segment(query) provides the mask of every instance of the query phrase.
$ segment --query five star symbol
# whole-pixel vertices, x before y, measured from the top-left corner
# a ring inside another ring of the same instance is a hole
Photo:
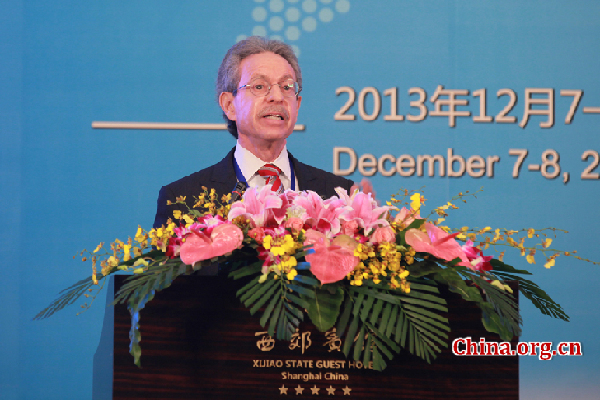
[[[310,388],[312,395],[320,395],[320,389],[316,384]],[[294,388],[296,395],[301,395],[305,389],[299,383],[298,387]],[[336,389],[331,384],[326,390],[328,395],[335,395]],[[283,384],[279,389],[281,395],[288,395],[289,388],[285,387]],[[345,395],[350,395],[352,389],[346,385],[342,390]]]

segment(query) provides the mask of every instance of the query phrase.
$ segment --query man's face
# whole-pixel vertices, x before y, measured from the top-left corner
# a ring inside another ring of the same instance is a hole
[[[292,132],[297,119],[297,114],[301,101],[301,97],[285,97],[277,83],[297,80],[293,69],[289,63],[282,57],[273,53],[267,52],[252,55],[244,59],[240,65],[240,82],[237,86],[248,85],[258,78],[264,79],[271,88],[270,92],[265,96],[255,96],[249,88],[241,88],[224,109],[230,120],[235,120],[240,137],[254,141],[255,139],[273,141],[286,139]]]

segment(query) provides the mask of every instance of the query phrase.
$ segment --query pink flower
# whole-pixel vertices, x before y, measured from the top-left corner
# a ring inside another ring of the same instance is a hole
[[[333,236],[340,232],[340,222],[339,217],[344,211],[341,203],[329,200],[325,201],[315,192],[311,191],[305,191],[294,198],[293,205],[300,208],[304,211],[301,216],[304,224],[323,233],[327,232]]]
[[[289,203],[285,194],[278,195],[270,190],[269,185],[261,188],[250,188],[244,193],[242,201],[238,201],[233,204],[227,218],[231,221],[238,216],[245,216],[253,222],[255,227],[275,226],[279,224],[284,220]]]
[[[351,236],[355,236],[358,232],[358,223],[355,219],[350,221],[342,221],[341,224],[341,233],[347,235]]]
[[[355,220],[364,230],[366,236],[372,230],[378,226],[389,226],[388,222],[385,218],[385,214],[389,211],[390,207],[386,206],[379,207],[376,202],[372,197],[370,193],[368,194],[361,192],[354,193],[350,197],[343,188],[336,188],[341,203],[345,204],[345,211],[339,218],[346,221],[351,221]]]
[[[326,236],[324,234],[313,229],[308,229],[305,234],[305,238],[304,245],[306,246],[311,245],[315,246],[320,245],[325,245],[325,247],[328,243]]]
[[[244,237],[240,228],[233,224],[228,223],[215,226],[209,236],[205,233],[199,230],[194,230],[186,236],[186,240],[180,245],[180,258],[185,264],[194,266],[196,262],[224,255],[240,247]]]
[[[405,226],[403,227],[407,227],[416,219],[421,219],[419,212],[414,210],[410,210],[403,207],[396,215],[394,219],[394,222],[398,224],[402,224]]]
[[[395,242],[396,238],[395,233],[392,228],[388,227],[378,227],[373,233],[370,238],[369,242],[375,244],[386,242]]]
[[[288,220],[284,222],[283,227],[286,228],[291,229],[292,233],[297,233],[301,231],[303,228],[304,224],[301,218],[293,217],[288,219]]]
[[[489,262],[494,256],[483,256],[482,250],[477,248],[473,246],[473,242],[469,239],[466,244],[461,247],[467,257],[469,261],[465,264],[464,262],[460,264],[473,270],[480,271],[487,271],[492,270],[492,266]]]
[[[464,262],[468,263],[468,259],[461,247],[453,238],[459,233],[449,235],[441,229],[430,223],[425,223],[426,232],[416,229],[411,229],[406,232],[405,237],[406,242],[417,252],[425,252],[443,260],[450,261],[458,257]],[[462,262],[460,265],[464,265]]]
[[[165,255],[170,258],[174,258],[178,256],[179,256],[181,243],[181,238],[176,237],[172,237],[168,239],[168,243]]]
[[[322,284],[326,284],[336,282],[343,279],[348,273],[352,272],[360,260],[358,257],[354,256],[354,249],[356,246],[356,241],[345,235],[338,236],[331,242],[321,233],[310,229],[307,233],[307,240],[304,244],[313,244],[313,252],[304,258],[311,264],[311,271]]]
[[[188,234],[193,231],[198,231],[202,230],[205,234],[210,235],[214,227],[224,224],[229,222],[219,215],[214,216],[208,214],[198,218],[197,221],[188,226],[182,226],[174,228],[174,232],[178,238],[183,238]]]
[[[265,235],[265,229],[261,227],[262,228],[253,228],[248,231],[248,236],[256,240],[256,242],[262,245]]]

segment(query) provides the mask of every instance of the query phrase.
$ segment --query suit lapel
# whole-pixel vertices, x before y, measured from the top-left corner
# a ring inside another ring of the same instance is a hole
[[[219,195],[230,193],[237,181],[233,164],[233,158],[235,147],[219,162],[211,167],[211,173],[210,178],[212,185]]]
[[[299,188],[296,189],[301,191],[308,190],[314,191],[318,193],[325,193],[326,186],[326,182],[322,179],[318,179],[318,177],[311,172],[309,168],[304,164],[300,162],[290,153],[289,155],[292,162],[298,183]]]

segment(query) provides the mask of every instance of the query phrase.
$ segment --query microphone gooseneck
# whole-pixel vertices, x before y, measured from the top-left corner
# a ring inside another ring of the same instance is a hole
[[[236,185],[232,191],[232,195],[231,199],[230,204],[236,202],[234,201],[238,201],[242,196],[242,193],[246,190],[247,186],[247,182],[237,181]]]

